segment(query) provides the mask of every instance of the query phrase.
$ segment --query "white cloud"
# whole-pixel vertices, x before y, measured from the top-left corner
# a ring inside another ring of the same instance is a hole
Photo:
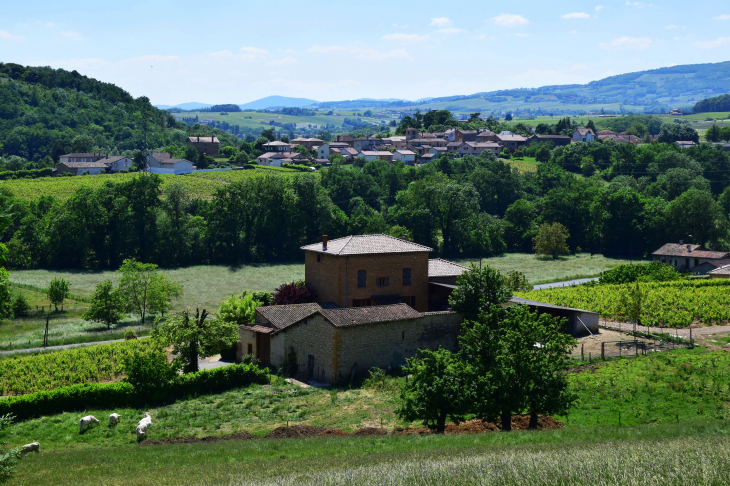
[[[669,30],[673,30],[678,28],[679,27],[673,24],[669,24],[671,25],[667,25],[665,28]]]
[[[527,37],[530,35],[527,33],[515,33],[514,35],[518,37]]]
[[[442,27],[446,26],[451,25],[452,21],[452,20],[447,17],[441,17],[437,18],[432,18],[430,24],[428,25],[434,26],[438,26]]]
[[[571,29],[570,34],[577,34],[577,31],[576,30],[572,30]]]
[[[346,48],[342,46],[336,46],[338,45],[330,46],[323,46],[315,45],[308,49],[309,52],[319,53],[324,54],[333,52],[346,50]]]
[[[730,15],[724,14],[714,17],[713,20],[730,20]]]
[[[268,62],[269,65],[280,65],[293,64],[297,62],[299,62],[295,58],[287,56],[287,57],[282,58],[277,60],[273,60]]]
[[[470,37],[475,40],[481,40],[487,38],[487,36],[486,34],[483,34],[479,35]]]
[[[26,39],[25,38],[21,36],[16,36],[9,33],[5,31],[0,31],[0,39],[5,40],[16,42],[22,41]]]
[[[722,46],[726,45],[730,45],[730,37],[722,37],[713,41],[707,42],[701,42],[697,41],[692,44],[695,46],[704,49],[713,49]]]
[[[409,34],[401,33],[390,34],[385,35],[380,39],[406,43],[411,43],[422,42],[428,39],[428,35]]]
[[[444,28],[436,31],[436,32],[446,34],[455,34],[459,33],[466,32],[466,30],[458,28]]]
[[[499,25],[510,27],[529,24],[529,21],[524,17],[520,15],[516,14],[508,14],[502,13],[497,16],[490,19],[496,24]]]
[[[237,56],[240,60],[247,61],[255,61],[263,59],[270,53],[266,50],[250,46],[245,46],[240,48]]]
[[[599,46],[605,50],[643,50],[654,46],[653,40],[650,38],[635,38],[624,36],[607,43],[600,43]]]
[[[560,16],[561,19],[589,19],[590,15],[584,12],[575,12],[566,14]]]
[[[602,10],[604,8],[603,5],[599,5],[595,7],[595,10],[598,11]]]
[[[64,31],[60,33],[65,37],[75,41],[81,41],[86,40],[86,39],[82,37],[79,33],[71,31]]]
[[[651,3],[649,3],[635,2],[631,2],[627,1],[626,4],[628,6],[632,6],[638,8],[651,7],[655,5]]]

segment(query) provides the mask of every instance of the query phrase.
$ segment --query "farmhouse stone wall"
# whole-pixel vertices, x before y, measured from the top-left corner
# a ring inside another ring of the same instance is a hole
[[[318,302],[334,302],[341,307],[353,307],[353,300],[370,299],[371,295],[390,294],[397,294],[403,297],[415,297],[415,309],[422,313],[428,311],[428,252],[388,254],[341,256],[328,255],[310,251],[305,251],[305,280],[316,288],[318,295]],[[411,285],[403,285],[403,268],[411,268]],[[366,287],[358,287],[358,273],[361,269],[366,271]],[[377,286],[377,278],[389,278],[389,284],[385,286]],[[320,261],[316,262],[319,255]]]
[[[332,383],[349,381],[354,365],[359,375],[371,368],[405,363],[406,358],[415,356],[419,349],[435,349],[440,346],[453,351],[457,349],[457,338],[463,318],[461,314],[453,312],[425,313],[421,318],[390,322],[336,327],[318,313],[272,336],[271,341],[271,364],[281,368],[286,362],[286,356],[290,349],[295,350],[300,378]],[[313,364],[312,370],[308,370],[308,363]]]

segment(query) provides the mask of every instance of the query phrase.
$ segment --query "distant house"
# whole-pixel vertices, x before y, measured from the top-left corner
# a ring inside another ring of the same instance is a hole
[[[572,142],[591,142],[595,140],[595,135],[592,129],[588,128],[580,128],[575,130],[572,138]]]
[[[534,143],[545,142],[552,142],[556,146],[565,146],[570,144],[572,140],[571,137],[563,135],[545,135],[535,134],[527,138],[526,145],[528,146]]]
[[[484,142],[497,141],[497,135],[493,132],[489,130],[482,130],[477,134],[476,139],[478,142]]]
[[[292,147],[290,143],[286,143],[281,141],[273,141],[263,145],[262,147],[265,152],[290,152]]]
[[[353,136],[345,135],[338,135],[336,138],[336,142],[340,142],[345,143],[351,147],[353,147],[354,143],[354,138]]]
[[[210,156],[219,156],[219,140],[215,137],[196,137],[191,136],[186,140],[186,145],[195,147],[198,151],[200,153]]]
[[[416,156],[415,152],[409,150],[402,149],[396,150],[393,154],[393,160],[398,161],[404,162],[405,165],[414,165],[415,163]]]
[[[511,151],[516,150],[526,144],[527,140],[526,138],[520,135],[512,134],[498,134],[496,136],[496,140],[499,145]]]
[[[484,151],[497,155],[500,153],[501,146],[495,142],[465,142],[458,147],[457,151],[460,157],[467,155],[480,156]]]
[[[189,160],[170,157],[170,153],[162,152],[154,152],[147,155],[147,164],[149,172],[161,174],[171,174],[176,175],[190,173],[193,171],[193,165]]]
[[[95,162],[101,159],[107,158],[109,154],[103,153],[70,153],[59,156],[59,163],[74,162]]]
[[[96,154],[105,156],[100,158],[97,156],[95,161],[69,161],[68,159],[89,159],[92,157],[76,157],[73,155],[89,155],[87,154],[68,154],[61,156],[62,162],[57,165],[55,175],[67,173],[75,175],[80,175],[85,172],[90,175],[105,173],[115,173],[121,170],[129,170],[133,165],[133,159],[123,156],[108,156],[105,154]]]
[[[676,141],[675,143],[679,148],[686,149],[692,147],[697,145],[692,141]]]
[[[730,278],[730,263],[725,265],[717,268],[706,273],[712,278],[723,278],[727,279]]]
[[[437,158],[441,156],[441,155],[448,154],[449,152],[447,147],[431,147],[428,151],[429,154],[433,154]]]
[[[393,153],[388,151],[362,151],[357,154],[357,157],[363,158],[367,161],[381,160],[388,161],[393,161]]]
[[[669,114],[673,116],[682,116],[683,114],[682,110],[677,108],[671,110]]]
[[[726,152],[730,152],[730,143],[722,142],[715,142],[711,144],[715,147],[719,147],[725,151]]]
[[[454,133],[454,142],[468,142],[466,141],[477,142],[477,130],[464,130],[456,129]]]
[[[348,143],[342,142],[328,142],[330,143],[325,143],[321,145],[317,148],[318,158],[325,159],[329,158],[330,155],[333,155],[332,149],[335,148],[339,149],[351,147]]]
[[[673,265],[677,271],[692,271],[695,267],[699,267],[709,261],[713,261],[722,260],[730,258],[730,252],[716,251],[703,249],[700,245],[686,244],[682,241],[678,243],[668,243],[663,246],[652,254],[653,260],[659,262]]]
[[[256,162],[260,165],[280,167],[284,164],[300,164],[308,162],[308,158],[298,153],[288,152],[268,152],[257,157]]]
[[[308,150],[312,150],[316,145],[318,147],[324,143],[324,141],[320,139],[314,138],[297,138],[290,141],[291,146],[293,147],[297,145],[301,145],[308,149]]]
[[[419,159],[419,164],[424,164],[438,158],[438,156],[432,153],[428,153],[421,155]]]

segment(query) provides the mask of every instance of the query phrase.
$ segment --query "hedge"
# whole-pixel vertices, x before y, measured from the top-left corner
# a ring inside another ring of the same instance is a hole
[[[264,383],[268,381],[268,371],[259,369],[255,364],[235,364],[229,366],[182,375],[162,386],[137,389],[127,382],[120,382],[108,384],[87,383],[38,392],[0,400],[0,415],[13,414],[17,420],[24,420],[40,416],[57,414],[62,412],[92,409],[105,409],[137,407],[193,396],[219,392],[255,383]]]
[[[4,180],[16,178],[27,178],[50,177],[52,174],[53,168],[49,168],[37,169],[30,169],[14,171],[0,171],[0,180]]]

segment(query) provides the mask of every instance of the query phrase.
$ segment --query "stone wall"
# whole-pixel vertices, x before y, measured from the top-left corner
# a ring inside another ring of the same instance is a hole
[[[239,340],[237,354],[237,358],[241,360],[244,355],[250,354],[255,357],[257,355],[257,351],[256,344],[257,344],[255,332],[244,328],[243,326],[239,326]],[[251,353],[248,352],[248,348],[249,344],[251,347]]]
[[[305,280],[316,288],[318,293],[318,302],[334,302],[341,307],[353,307],[353,300],[368,299],[373,295],[386,294],[397,294],[404,297],[415,297],[415,309],[425,313],[428,309],[428,252],[410,253],[344,256],[336,256],[307,251],[305,255]],[[403,285],[402,273],[404,268],[411,268],[411,285]],[[365,270],[367,274],[365,287],[358,287],[358,270]],[[390,278],[388,286],[378,286],[375,280],[380,277]],[[315,261],[320,254],[320,262]]]
[[[308,356],[313,356],[314,367],[311,379],[332,383],[349,381],[354,364],[358,374],[363,375],[371,368],[405,363],[406,358],[416,356],[418,349],[435,349],[441,346],[450,350],[456,350],[462,316],[454,312],[425,313],[421,318],[381,323],[336,327],[318,314],[302,321],[271,337],[271,363],[277,367],[283,366],[290,348],[295,350],[299,367],[299,376],[307,379]]]

